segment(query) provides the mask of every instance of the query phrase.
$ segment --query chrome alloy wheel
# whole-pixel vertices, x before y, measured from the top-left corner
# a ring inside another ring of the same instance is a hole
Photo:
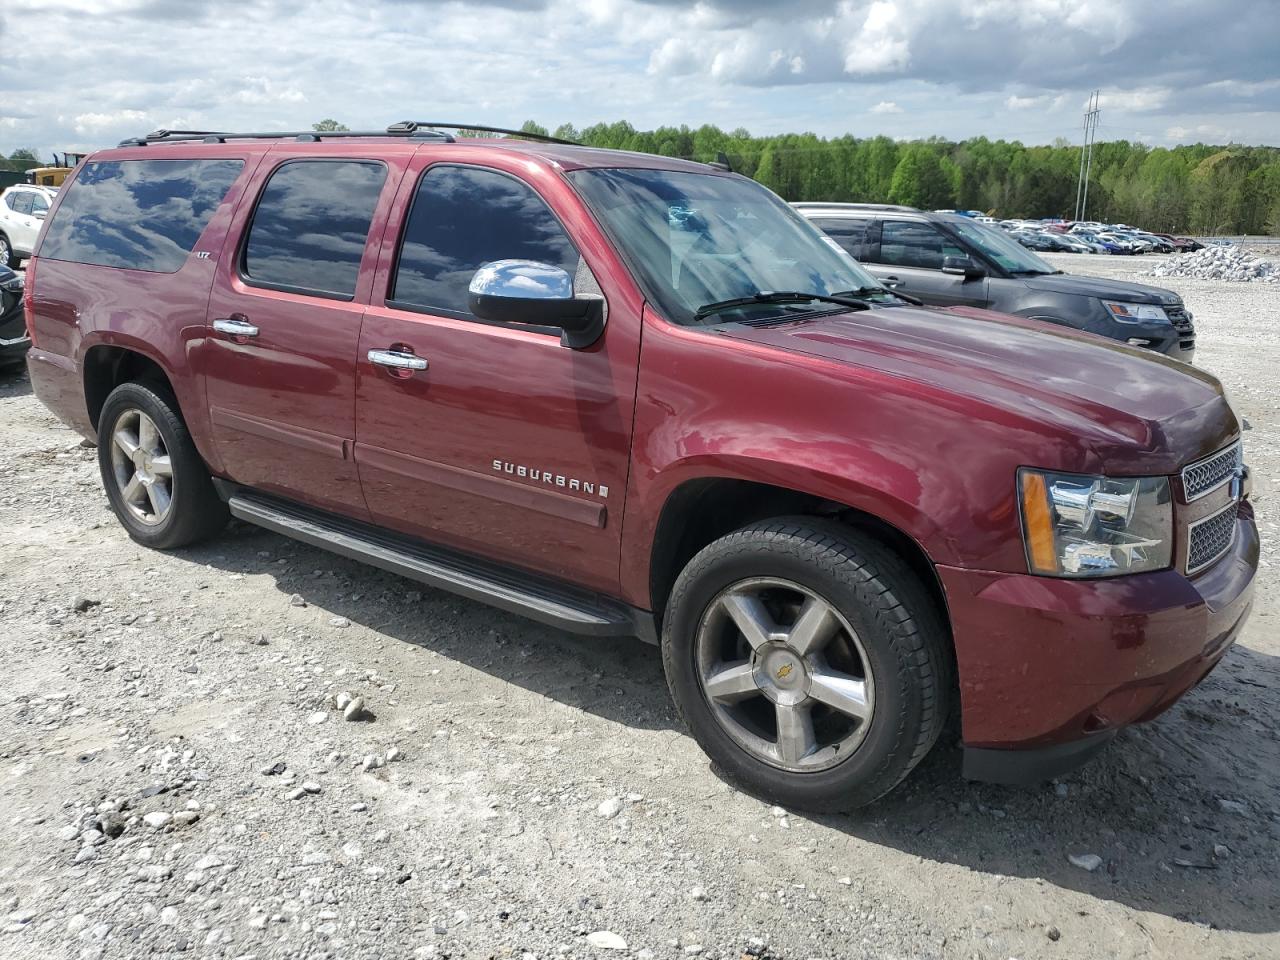
[[[156,424],[146,413],[133,408],[123,411],[117,418],[111,433],[111,454],[114,474],[125,508],[140,522],[152,526],[162,524],[171,509],[173,489],[173,475],[170,457]]]
[[[855,631],[833,605],[801,585],[781,579],[757,578],[737,582],[721,592],[706,608],[695,643],[699,679],[713,713],[725,732],[754,758],[788,771],[815,772],[828,769],[848,758],[868,734],[874,711],[874,685],[869,659]]]

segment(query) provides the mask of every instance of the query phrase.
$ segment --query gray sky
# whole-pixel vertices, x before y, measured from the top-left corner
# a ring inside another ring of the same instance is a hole
[[[0,12],[0,149],[87,150],[158,128],[302,128],[330,116],[357,128],[379,128],[402,118],[517,125],[528,118],[549,125],[626,119],[638,127],[708,123],[753,131],[961,138],[979,134],[1045,144],[1060,136],[1078,140],[1088,91],[1103,89],[1100,139],[1133,139],[1157,145],[1202,141],[1280,144],[1280,2],[1269,0],[719,0],[691,4],[676,0],[316,0],[5,0]]]

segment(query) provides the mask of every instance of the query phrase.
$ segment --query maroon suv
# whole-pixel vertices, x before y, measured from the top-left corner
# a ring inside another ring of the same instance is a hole
[[[580,634],[658,641],[673,697],[698,742],[726,773],[767,799],[825,810],[867,803],[896,786],[933,746],[949,714],[959,712],[969,776],[1008,781],[1055,775],[1096,752],[1121,726],[1155,717],[1213,668],[1246,621],[1259,549],[1236,418],[1214,377],[1176,361],[1068,329],[969,308],[924,309],[884,288],[768,190],[719,166],[549,142],[453,138],[411,123],[377,134],[156,134],[89,157],[60,192],[26,277],[30,377],[41,400],[97,446],[106,495],[132,538],[165,550],[216,534],[231,516]]]

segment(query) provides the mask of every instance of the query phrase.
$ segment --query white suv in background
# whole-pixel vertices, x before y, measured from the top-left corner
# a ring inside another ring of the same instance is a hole
[[[25,184],[10,186],[0,197],[0,266],[18,267],[19,261],[30,257],[38,234],[56,195],[55,188]]]

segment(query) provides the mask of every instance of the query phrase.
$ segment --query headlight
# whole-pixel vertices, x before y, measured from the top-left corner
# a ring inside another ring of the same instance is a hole
[[[1035,574],[1074,578],[1103,577],[1165,569],[1172,564],[1173,509],[1167,477],[1122,479],[1044,472],[1023,468],[1018,475],[1023,531],[1029,568]]]
[[[1114,318],[1122,322],[1154,321],[1168,321],[1168,317],[1163,308],[1157,305],[1109,301],[1103,300],[1103,305]]]

